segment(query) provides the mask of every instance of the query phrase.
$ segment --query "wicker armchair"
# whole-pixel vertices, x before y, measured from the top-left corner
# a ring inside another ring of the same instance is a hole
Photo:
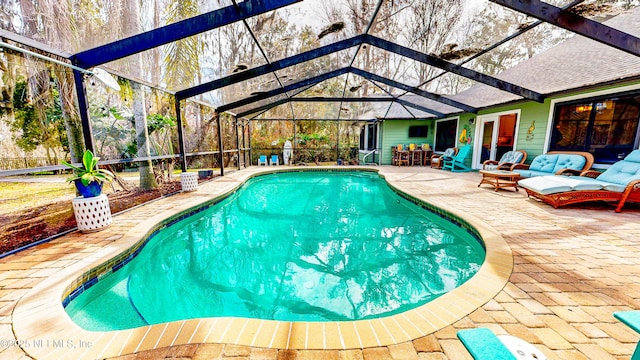
[[[449,158],[453,158],[458,152],[458,148],[456,147],[452,147],[454,148],[447,148],[443,154],[434,154],[431,156],[430,163],[431,168],[442,168],[443,164],[443,159],[444,157]]]
[[[508,151],[503,154],[500,160],[487,160],[483,162],[483,170],[511,170],[514,165],[519,164],[523,164],[527,157],[527,152],[523,150],[511,150],[513,151]]]

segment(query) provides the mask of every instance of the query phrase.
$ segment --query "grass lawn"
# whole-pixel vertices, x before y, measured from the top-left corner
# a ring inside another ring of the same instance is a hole
[[[38,207],[53,203],[64,202],[68,202],[71,209],[71,201],[76,195],[75,185],[65,182],[70,174],[54,175],[48,175],[39,175],[24,177],[17,177],[15,182],[8,182],[0,181],[0,215],[5,215]],[[119,173],[120,176],[126,177],[128,181],[137,185],[137,173]],[[109,194],[114,191],[110,183],[103,186],[103,193]],[[120,188],[114,184],[115,188]]]
[[[8,214],[60,201],[68,201],[71,207],[71,199],[76,196],[75,187],[71,184],[63,182],[0,182],[0,215]]]

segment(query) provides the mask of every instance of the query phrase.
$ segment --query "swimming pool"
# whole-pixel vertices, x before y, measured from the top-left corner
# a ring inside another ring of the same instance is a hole
[[[395,314],[421,305],[451,290],[471,277],[483,263],[484,251],[477,239],[450,222],[408,201],[389,188],[384,180],[372,173],[291,172],[265,175],[254,178],[226,199],[155,234],[136,257],[118,271],[101,279],[68,304],[66,309],[75,322],[89,330],[106,330],[121,329],[181,319],[224,316],[285,320],[323,321],[364,319]],[[271,275],[271,281],[256,281],[259,275]]]

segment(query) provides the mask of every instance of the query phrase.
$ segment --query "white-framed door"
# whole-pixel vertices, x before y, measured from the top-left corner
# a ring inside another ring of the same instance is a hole
[[[495,159],[498,129],[499,127],[499,116],[495,115],[478,117],[478,122],[476,126],[476,137],[473,160],[474,168],[481,169],[482,167],[482,163],[486,160]]]
[[[515,149],[521,111],[517,110],[478,116],[476,126],[476,138],[474,144],[473,167],[477,169],[482,169],[482,163],[486,160],[498,160],[507,151]]]

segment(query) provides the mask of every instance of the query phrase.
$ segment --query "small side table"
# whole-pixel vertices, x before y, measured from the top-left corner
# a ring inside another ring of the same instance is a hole
[[[480,170],[479,172],[483,177],[477,187],[485,183],[493,186],[496,192],[502,188],[509,187],[513,187],[517,191],[519,190],[517,186],[517,182],[520,178],[520,174],[516,172],[509,171],[503,170]]]

